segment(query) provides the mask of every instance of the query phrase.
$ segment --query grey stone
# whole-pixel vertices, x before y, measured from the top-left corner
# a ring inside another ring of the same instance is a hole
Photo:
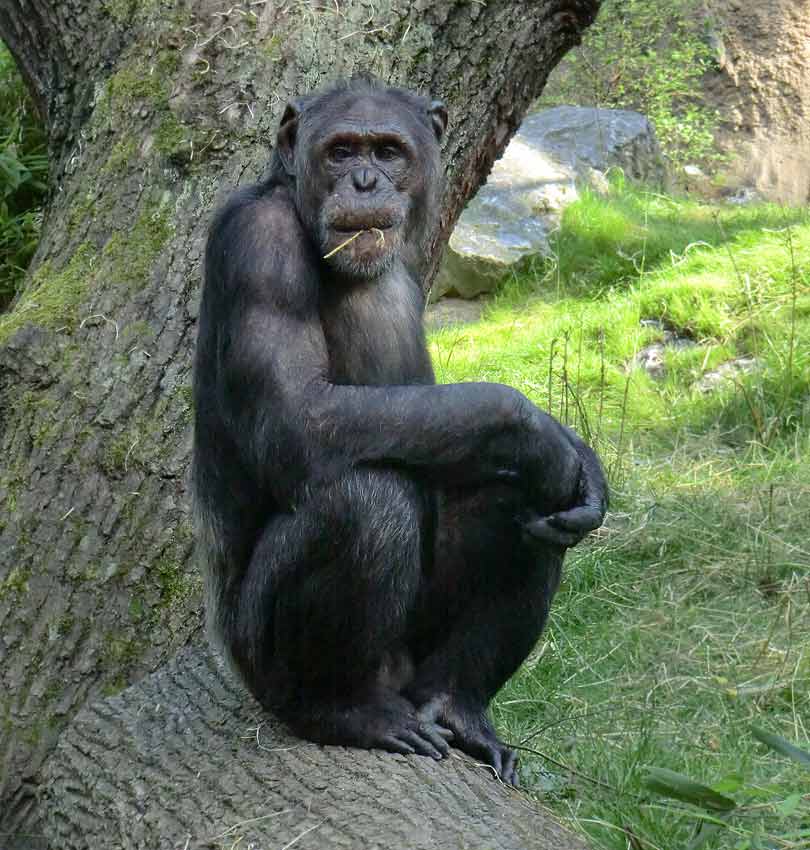
[[[578,197],[578,183],[602,194],[609,190],[604,171],[615,166],[621,167],[627,177],[660,186],[665,180],[663,160],[651,125],[643,115],[631,111],[561,106],[528,116],[500,159],[495,164],[488,180],[464,211],[450,239],[438,276],[431,293],[431,301],[449,293],[469,299],[494,289],[509,271],[516,269],[531,255],[550,253],[548,235],[558,227],[561,210]]]
[[[594,168],[588,168],[586,176],[587,186],[595,193],[606,197],[610,192],[610,185],[605,172]]]
[[[714,391],[723,385],[735,380],[738,375],[751,373],[760,367],[760,363],[756,358],[742,356],[721,364],[703,375],[696,385],[700,391],[706,393]]]
[[[485,304],[484,300],[470,300],[458,298],[446,297],[435,303],[429,304],[425,312],[425,324],[429,331],[457,325],[474,323],[480,320]]]
[[[690,347],[696,344],[689,338],[681,335],[669,328],[661,320],[649,319],[644,319],[639,323],[645,327],[651,327],[661,332],[662,338],[642,348],[636,355],[634,359],[634,364],[642,368],[653,378],[660,379],[664,377],[666,373],[664,360],[667,349],[680,349]]]
[[[729,203],[741,205],[745,205],[762,201],[762,196],[754,189],[750,187],[741,187],[726,199]]]

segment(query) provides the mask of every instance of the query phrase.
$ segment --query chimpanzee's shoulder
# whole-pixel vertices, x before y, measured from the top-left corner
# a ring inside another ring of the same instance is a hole
[[[273,241],[288,242],[297,242],[304,236],[304,230],[296,209],[294,199],[289,188],[283,185],[256,184],[239,189],[231,195],[217,213],[211,225],[210,233],[212,237],[238,238],[242,240],[250,234],[273,236]]]

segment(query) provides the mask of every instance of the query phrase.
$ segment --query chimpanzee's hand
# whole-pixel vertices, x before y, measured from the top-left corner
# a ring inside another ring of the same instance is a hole
[[[607,484],[600,462],[595,452],[581,440],[577,434],[571,429],[561,426],[580,459],[581,464],[575,504],[570,508],[547,516],[531,515],[522,518],[524,533],[532,540],[568,548],[577,544],[591,531],[601,526],[604,521],[608,505],[608,495]]]

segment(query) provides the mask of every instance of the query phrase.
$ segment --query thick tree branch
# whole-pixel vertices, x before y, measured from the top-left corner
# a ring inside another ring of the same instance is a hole
[[[297,850],[369,850],[373,848],[428,850],[461,847],[492,850],[585,850],[585,845],[525,795],[496,781],[491,770],[454,751],[443,761],[334,747],[321,747],[295,738],[270,716],[203,650],[186,650],[163,669],[112,699],[86,708],[61,741],[48,768],[43,805],[52,846],[61,850],[113,847],[119,850],[174,848],[288,847],[294,842]]]
[[[125,35],[138,37],[134,13],[135,3],[130,0],[57,0],[0,0],[0,36],[12,52],[47,127],[52,153],[58,158],[62,144],[79,126],[95,85],[110,66],[123,44]]]

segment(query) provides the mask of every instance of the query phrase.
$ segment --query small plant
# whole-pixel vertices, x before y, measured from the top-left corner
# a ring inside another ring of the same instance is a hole
[[[795,813],[810,797],[805,786],[784,798],[767,801],[768,789],[735,775],[726,777],[709,786],[695,781],[682,774],[665,768],[648,767],[644,783],[649,790],[685,805],[674,807],[677,814],[694,819],[696,823],[688,850],[696,850],[716,833],[726,829],[734,837],[734,850],[750,850],[769,841],[777,841],[781,844],[791,840],[803,843],[794,846],[807,846],[802,839],[810,839],[810,830],[798,830],[795,835],[767,835],[759,816],[770,814],[786,817]],[[810,782],[810,754],[778,735],[754,726],[750,729],[753,737],[780,755],[793,760],[807,769]]]
[[[6,306],[14,295],[38,243],[41,221],[40,207],[44,199],[48,166],[45,136],[38,118],[11,56],[5,46],[0,43],[0,310]]]

